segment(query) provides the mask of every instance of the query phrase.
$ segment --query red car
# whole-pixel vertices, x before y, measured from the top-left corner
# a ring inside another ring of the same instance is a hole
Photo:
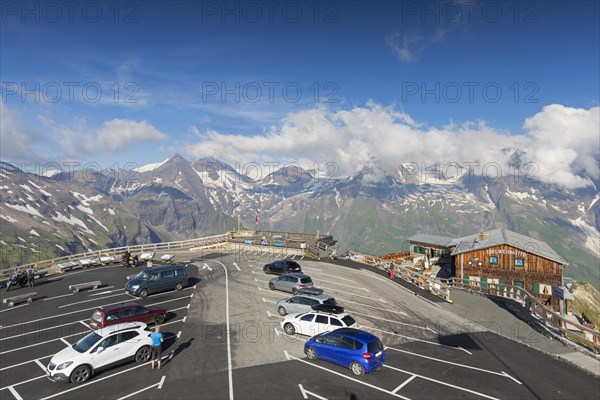
[[[91,317],[89,325],[93,329],[99,329],[111,325],[129,322],[143,322],[149,324],[162,324],[166,318],[167,310],[163,308],[151,307],[149,308],[141,305],[129,303],[102,307],[96,310]]]

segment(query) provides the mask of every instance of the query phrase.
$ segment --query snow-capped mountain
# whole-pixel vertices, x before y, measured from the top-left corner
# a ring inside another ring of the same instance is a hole
[[[177,154],[164,161],[127,171],[103,171],[92,175],[85,171],[44,177],[26,173],[4,163],[0,170],[0,209],[2,248],[22,249],[14,254],[1,256],[3,265],[29,259],[43,242],[57,254],[68,252],[134,243],[182,239],[236,229],[238,216],[244,227],[253,228],[256,214],[260,219],[259,229],[331,233],[339,242],[340,250],[349,249],[375,254],[406,249],[405,238],[419,232],[452,236],[469,234],[481,230],[503,227],[546,241],[571,264],[565,274],[592,282],[599,282],[600,234],[600,196],[594,187],[570,191],[522,177],[485,178],[452,168],[417,171],[419,166],[401,163],[393,170],[380,168],[375,159],[352,177],[329,176],[323,172],[287,166],[276,170],[265,168],[234,167],[218,160],[207,158],[190,162]]]

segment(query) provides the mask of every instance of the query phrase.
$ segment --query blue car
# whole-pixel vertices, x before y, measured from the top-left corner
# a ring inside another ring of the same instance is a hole
[[[383,345],[380,339],[376,336],[368,332],[352,328],[341,328],[334,331],[314,336],[307,341],[304,348],[304,352],[309,359],[314,360],[318,358],[348,368],[356,375],[360,375],[380,369],[383,365],[385,360],[385,354]]]

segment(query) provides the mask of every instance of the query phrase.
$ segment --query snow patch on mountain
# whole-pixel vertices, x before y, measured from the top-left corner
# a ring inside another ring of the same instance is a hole
[[[140,167],[134,169],[134,171],[141,173],[154,171],[155,170],[170,160],[168,159],[158,163],[153,163],[144,165]]]
[[[44,217],[39,213],[39,211],[34,208],[30,205],[28,204],[22,205],[3,203],[8,207],[19,211],[23,212],[42,218]]]
[[[586,234],[586,238],[585,247],[592,251],[596,256],[600,257],[600,232],[594,227],[590,225],[581,218],[583,217],[580,217],[576,219],[569,219],[569,222],[573,225],[579,228]]]
[[[74,226],[78,226],[80,227],[87,233],[93,234],[93,233],[87,226],[83,221],[76,217],[71,215],[68,217],[64,215],[57,211],[56,210],[57,214],[58,215],[50,217],[54,220],[58,222],[63,222]]]

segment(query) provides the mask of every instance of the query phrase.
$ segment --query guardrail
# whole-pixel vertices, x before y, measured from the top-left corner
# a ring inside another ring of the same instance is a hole
[[[33,265],[37,270],[49,268],[56,264],[88,258],[107,256],[116,256],[120,255],[126,251],[133,252],[156,252],[207,246],[223,243],[229,243],[231,240],[231,233],[226,233],[207,237],[191,239],[179,241],[144,244],[105,249],[88,252],[69,255],[22,265],[12,268],[3,270],[1,274],[9,275],[17,269],[24,270]]]
[[[506,298],[515,300],[530,312],[530,314],[546,327],[558,331],[558,334],[564,338],[577,343],[582,344],[591,349],[597,354],[600,352],[600,333],[599,331],[566,319],[559,313],[547,307],[538,299],[526,290],[517,286],[486,283],[486,287],[465,283],[464,279],[456,278],[448,279],[440,280],[451,286],[484,294]]]
[[[395,275],[405,280],[432,293],[448,302],[452,303],[450,296],[450,286],[447,284],[439,280],[412,270],[401,265],[398,265],[388,260],[378,257],[372,256],[350,251],[348,256],[355,261],[374,266],[382,269],[389,270],[393,263],[394,267]]]

